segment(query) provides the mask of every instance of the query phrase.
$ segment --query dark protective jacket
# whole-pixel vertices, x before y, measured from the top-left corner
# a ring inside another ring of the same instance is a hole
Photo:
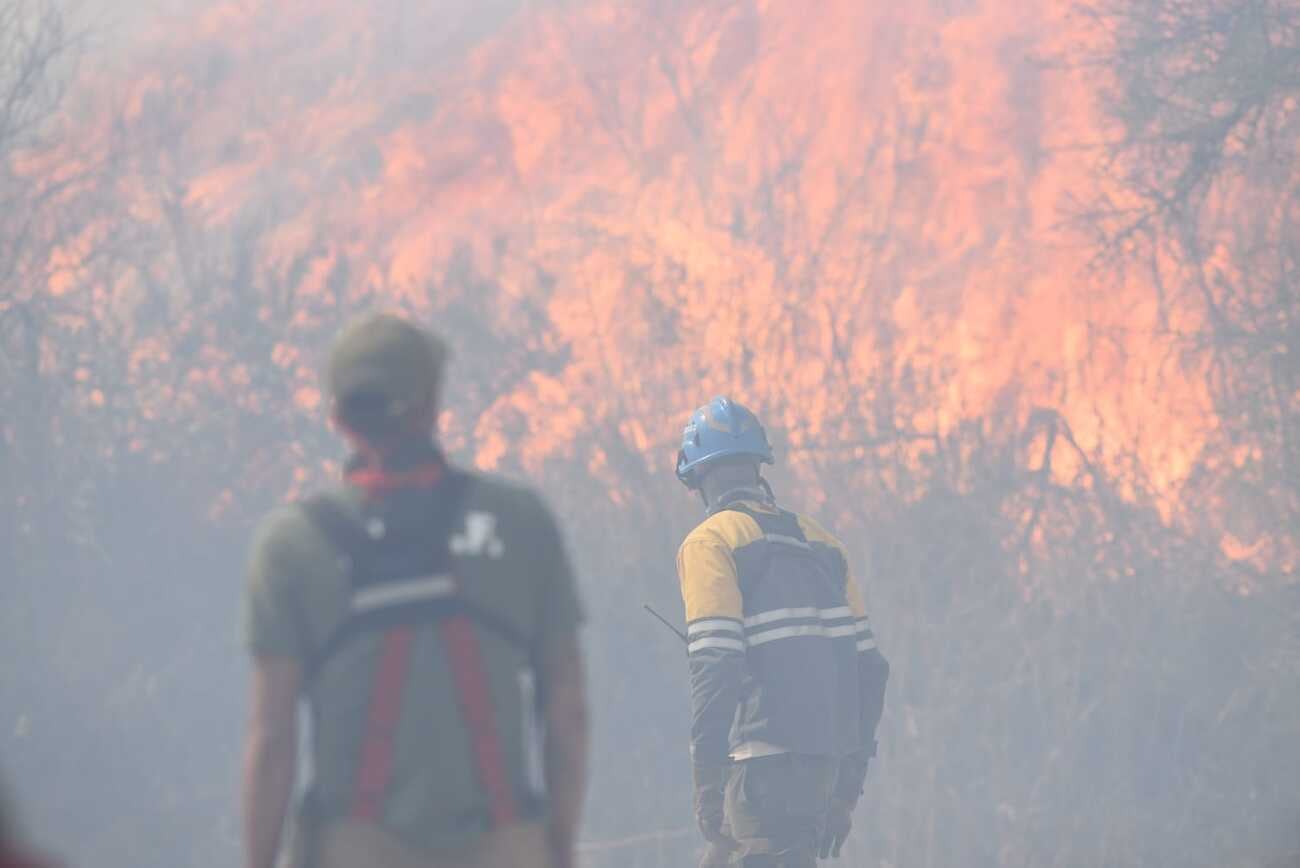
[[[729,756],[740,759],[783,751],[840,758],[875,755],[875,730],[881,715],[888,665],[876,646],[859,587],[850,576],[842,544],[809,518],[779,509],[759,490],[744,489],[728,495],[682,544],[677,563],[686,612],[692,701],[692,753],[697,766],[725,763]]]

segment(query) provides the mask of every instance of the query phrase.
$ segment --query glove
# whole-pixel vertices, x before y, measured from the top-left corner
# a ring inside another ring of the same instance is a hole
[[[820,859],[836,858],[840,857],[842,846],[847,839],[852,829],[852,812],[848,804],[837,798],[832,800],[819,847]]]
[[[846,756],[840,760],[832,801],[842,803],[851,814],[863,792],[869,762],[869,758],[860,752]]]
[[[864,752],[845,756],[840,762],[835,785],[827,815],[826,824],[819,847],[821,859],[839,858],[842,847],[851,832],[853,811],[862,793],[870,756]]]
[[[724,815],[724,788],[729,766],[725,764],[698,766],[694,768],[695,792],[695,814],[699,828],[705,840],[711,843],[730,843],[730,839],[721,832]]]

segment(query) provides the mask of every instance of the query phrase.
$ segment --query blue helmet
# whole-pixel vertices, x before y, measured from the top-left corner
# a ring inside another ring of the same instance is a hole
[[[773,453],[763,426],[751,411],[725,397],[718,397],[694,412],[684,430],[682,445],[677,462],[677,477],[687,486],[695,488],[695,471],[723,458],[737,456],[750,456],[760,463],[774,463]]]

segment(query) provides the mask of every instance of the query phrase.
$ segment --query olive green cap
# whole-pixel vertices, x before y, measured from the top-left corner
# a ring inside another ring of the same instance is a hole
[[[389,412],[399,413],[438,394],[447,353],[445,343],[430,331],[398,315],[380,313],[363,315],[346,326],[335,342],[330,352],[327,375],[329,392],[336,403],[360,394],[381,394],[393,404]]]

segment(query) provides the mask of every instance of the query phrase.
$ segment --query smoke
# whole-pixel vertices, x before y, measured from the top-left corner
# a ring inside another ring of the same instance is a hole
[[[1141,64],[1151,33],[1114,45],[1065,4],[981,2],[903,7],[734,3],[86,2],[66,12],[79,58],[69,94],[41,90],[39,137],[0,144],[5,215],[0,218],[0,569],[0,753],[35,837],[80,866],[216,866],[236,859],[235,782],[248,673],[237,629],[244,557],[255,523],[272,508],[336,477],[343,447],[325,425],[319,362],[338,325],[365,308],[397,308],[434,325],[455,347],[441,438],[457,462],[529,480],[556,506],[582,577],[598,731],[584,855],[590,866],[669,866],[693,859],[685,673],[679,642],[640,609],[679,612],[674,549],[701,514],[671,474],[674,440],[688,410],[718,392],[759,408],[781,458],[770,479],[785,505],[814,514],[846,540],[893,674],[875,761],[846,864],[960,866],[1292,865],[1300,790],[1294,450],[1294,273],[1277,252],[1294,251],[1294,148],[1247,150],[1230,128],[1222,155],[1191,149],[1198,199],[1148,248],[1121,218],[1152,227],[1178,178],[1182,85],[1250,102],[1276,142],[1295,144],[1294,78],[1208,69],[1184,83],[1180,54]],[[1138,0],[1090,8],[1123,37],[1116,9],[1153,28],[1170,19]],[[1122,118],[1140,135],[1121,154],[1090,147],[1118,136]],[[1233,227],[1190,260],[1197,227]],[[1263,65],[1291,70],[1282,37]],[[1174,140],[1151,168],[1152,135]],[[1112,81],[1164,67],[1166,79]],[[1209,12],[1268,5],[1203,2]]]

